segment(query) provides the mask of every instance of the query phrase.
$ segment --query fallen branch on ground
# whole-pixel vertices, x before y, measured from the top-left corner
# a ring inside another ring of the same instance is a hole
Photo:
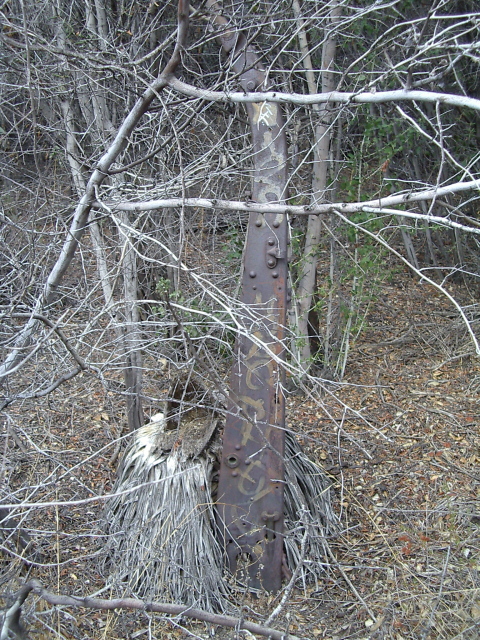
[[[300,640],[295,636],[236,617],[211,613],[177,604],[147,602],[133,598],[124,598],[108,600],[88,596],[82,597],[78,596],[58,595],[48,592],[38,580],[33,579],[25,583],[22,588],[12,597],[13,603],[6,612],[0,635],[0,640],[6,640],[11,632],[17,638],[25,638],[24,631],[20,622],[21,608],[26,599],[31,591],[51,605],[60,606],[80,607],[92,609],[107,610],[121,609],[160,613],[190,618],[217,625],[243,630],[276,640]]]

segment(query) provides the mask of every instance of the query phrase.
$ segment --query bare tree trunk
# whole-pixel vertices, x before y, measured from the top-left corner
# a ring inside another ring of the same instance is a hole
[[[438,268],[438,262],[436,257],[435,250],[433,242],[431,230],[428,222],[424,222],[424,226],[427,242],[427,244],[431,262],[435,268]],[[422,176],[419,164],[418,159],[414,154],[412,160],[413,164],[414,172],[416,179],[420,181]],[[423,213],[426,215],[428,214],[428,209],[426,203],[422,202],[420,205]]]
[[[64,123],[66,135],[66,150],[73,182],[77,196],[81,196],[85,189],[85,181],[82,174],[82,166],[77,156],[78,148],[75,133],[75,124],[72,106],[70,100],[66,99],[61,101],[61,107],[64,118]]]
[[[96,22],[95,17],[92,6],[92,0],[85,0],[86,14],[86,23],[87,29],[93,33],[96,33]]]
[[[409,262],[413,265],[416,270],[418,271],[420,267],[417,258],[415,248],[412,241],[410,234],[408,232],[408,224],[406,219],[402,216],[398,216],[402,238]]]
[[[142,396],[142,355],[141,348],[142,344],[138,300],[138,282],[136,253],[131,238],[125,237],[125,248],[123,252],[122,270],[124,285],[124,324],[121,328],[122,334],[123,349],[125,358],[124,369],[124,377],[127,395],[127,416],[130,430],[135,430],[143,425]],[[128,212],[121,215],[122,221],[127,228],[129,225]]]
[[[97,34],[99,45],[101,50],[105,51],[107,49],[108,35],[108,26],[107,15],[105,7],[103,0],[94,0],[96,16],[96,20]]]
[[[296,293],[298,307],[297,342],[299,363],[306,372],[310,368],[311,352],[308,331],[308,315],[312,305],[316,279],[317,255],[317,248],[320,237],[322,220],[320,216],[309,216],[299,280]],[[315,105],[314,110],[317,123],[315,128],[314,145],[313,176],[312,180],[313,194],[313,202],[317,204],[324,201],[327,188],[327,179],[328,161],[331,137],[331,126],[332,114],[329,105]],[[328,28],[332,28],[331,32],[327,35],[323,46],[322,57],[322,92],[329,92],[335,90],[335,77],[333,70],[336,47],[336,36],[334,30],[340,19],[342,8],[336,0],[331,3]],[[293,7],[299,23],[299,37],[304,66],[307,72],[307,80],[310,93],[316,93],[317,89],[303,24],[299,18],[300,8],[298,0],[294,0]]]

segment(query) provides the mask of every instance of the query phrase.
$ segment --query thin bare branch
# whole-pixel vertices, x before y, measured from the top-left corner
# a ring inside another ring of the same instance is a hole
[[[73,347],[68,339],[58,325],[42,314],[35,314],[14,312],[10,317],[17,318],[32,318],[42,321],[47,326],[54,330],[67,350],[78,364],[80,370],[84,370],[88,367],[85,362]]]
[[[459,182],[446,186],[397,194],[374,200],[350,203],[343,202],[305,205],[263,204],[247,201],[242,201],[200,198],[169,198],[139,202],[107,202],[107,207],[113,211],[132,211],[136,212],[151,211],[172,207],[195,207],[216,210],[224,210],[263,213],[278,213],[298,216],[307,215],[316,215],[333,212],[340,210],[344,214],[348,214],[366,211],[381,210],[389,214],[402,215],[407,213],[409,217],[455,228],[458,224],[437,216],[433,216],[400,210],[394,211],[384,211],[387,207],[431,200],[445,195],[480,189],[480,180],[473,180],[468,182]],[[463,230],[478,234],[480,230],[476,228],[459,225]],[[101,207],[100,202],[95,205]]]
[[[0,637],[1,640],[7,639],[10,630],[14,630],[14,622],[19,625],[19,615],[21,606],[25,601],[28,594],[32,592],[48,603],[55,606],[65,606],[101,610],[134,610],[166,614],[172,616],[180,616],[230,628],[247,631],[276,640],[299,640],[296,636],[254,623],[244,619],[225,615],[215,614],[177,604],[148,602],[133,598],[125,598],[108,600],[87,596],[83,597],[79,596],[57,595],[46,590],[39,581],[34,579],[29,581],[17,592],[14,603],[7,613]]]

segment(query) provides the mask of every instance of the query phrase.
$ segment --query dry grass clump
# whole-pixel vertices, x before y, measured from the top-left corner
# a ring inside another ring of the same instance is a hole
[[[215,495],[221,447],[220,436],[222,421],[205,389],[191,378],[183,386],[174,380],[164,413],[134,433],[122,460],[113,490],[115,497],[109,500],[105,516],[109,540],[107,546],[107,562],[110,569],[109,582],[142,598],[166,600],[212,611],[232,609],[228,599],[231,592],[243,587],[224,576],[224,559],[215,517]],[[311,584],[322,574],[327,554],[327,540],[337,523],[331,505],[330,484],[321,468],[305,455],[292,434],[288,432],[286,441],[285,548],[288,565],[292,571],[299,567],[297,579],[303,585]]]

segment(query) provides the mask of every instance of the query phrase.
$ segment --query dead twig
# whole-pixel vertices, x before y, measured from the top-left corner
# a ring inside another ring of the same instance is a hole
[[[434,624],[435,614],[441,599],[443,591],[446,574],[448,566],[448,562],[450,558],[451,547],[449,546],[447,550],[447,555],[446,555],[442,572],[441,579],[440,588],[436,599],[433,606],[429,617],[423,628],[422,633],[420,637],[421,640],[426,640]]]
[[[340,564],[335,557],[329,547],[327,547],[327,551],[333,562],[336,567],[338,568],[344,579],[357,599],[363,606],[372,619],[373,619],[376,623],[377,619],[375,615],[364,599],[359,593]]]
[[[10,631],[17,638],[26,638],[20,622],[21,607],[31,591],[50,604],[56,606],[82,607],[88,609],[111,610],[117,609],[138,610],[148,612],[164,613],[169,615],[186,617],[218,625],[246,631],[276,640],[299,640],[298,637],[236,617],[211,613],[198,609],[194,609],[184,605],[148,602],[133,598],[123,598],[109,600],[86,596],[57,595],[46,590],[38,580],[33,579],[24,584],[14,597],[14,603],[6,613],[0,636],[0,640],[6,640]]]
[[[271,624],[280,614],[284,608],[289,598],[299,576],[302,568],[302,564],[305,558],[307,538],[311,533],[310,528],[307,524],[302,538],[300,552],[300,558],[286,587],[280,602],[268,618],[266,622],[267,625]],[[302,514],[303,517],[308,518],[309,514],[306,507],[303,507]]]

